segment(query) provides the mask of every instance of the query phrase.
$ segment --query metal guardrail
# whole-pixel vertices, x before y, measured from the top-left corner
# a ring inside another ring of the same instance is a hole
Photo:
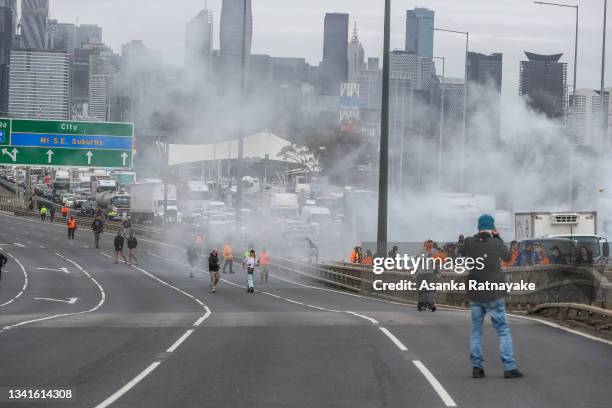
[[[600,330],[612,330],[610,323],[611,310],[608,299],[612,298],[612,286],[603,275],[603,267],[581,267],[548,265],[544,266],[513,268],[504,269],[506,282],[522,281],[535,283],[535,291],[513,292],[506,297],[507,310],[541,314],[547,317],[584,322]],[[368,295],[406,303],[417,303],[419,294],[417,290],[386,291],[375,291],[373,287],[374,280],[380,280],[385,283],[398,283],[402,281],[416,282],[418,275],[397,271],[387,271],[380,275],[374,275],[370,267],[342,262],[326,261],[319,264],[306,264],[289,258],[274,256],[270,266],[280,272],[290,273],[307,279],[311,279],[341,288]],[[437,291],[435,295],[437,304],[463,308],[469,307],[469,301],[464,291]],[[465,276],[458,275],[454,273],[443,273],[436,276],[437,282],[447,283],[452,279],[456,281],[464,280]]]

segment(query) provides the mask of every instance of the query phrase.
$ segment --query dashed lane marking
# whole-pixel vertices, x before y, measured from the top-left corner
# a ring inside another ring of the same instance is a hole
[[[7,305],[11,303],[20,297],[25,291],[29,283],[27,271],[26,270],[22,263],[15,257],[10,253],[7,253],[20,267],[24,276],[24,283],[20,291],[14,297],[2,304],[0,304],[0,308]]]

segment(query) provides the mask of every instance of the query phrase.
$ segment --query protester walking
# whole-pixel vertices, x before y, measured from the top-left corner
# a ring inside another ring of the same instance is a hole
[[[74,240],[75,238],[75,233],[77,229],[77,222],[74,216],[70,216],[69,220],[67,221],[68,235],[68,239],[70,240]]]
[[[266,283],[268,282],[269,278],[269,266],[270,262],[269,257],[269,253],[265,247],[260,254],[258,263],[260,268],[260,278],[261,282]]]
[[[53,223],[54,223],[56,209],[55,211],[55,205],[51,205],[49,212],[50,218],[50,222]]]
[[[47,210],[46,206],[43,205],[41,209],[40,210],[40,216],[42,221],[44,222],[46,220]]]
[[[138,265],[138,261],[135,252],[138,245],[138,241],[133,232],[129,232],[129,238],[127,239],[128,253],[128,260],[129,258],[128,264],[131,265],[133,264]]]
[[[123,262],[127,264],[127,260],[123,253],[124,243],[125,240],[120,230],[119,230],[116,235],[114,239],[114,247],[115,251],[114,260],[113,264],[117,264],[119,256],[123,257]]]
[[[220,260],[218,255],[218,251],[214,248],[209,255],[208,260],[209,271],[210,277],[210,284],[211,292],[214,293],[216,292],[216,287],[219,281]]]
[[[254,282],[253,277],[256,265],[257,265],[257,259],[255,250],[251,249],[248,256],[246,256],[243,262],[243,267],[247,274],[247,293],[254,293]]]
[[[2,270],[4,266],[5,266],[8,261],[8,259],[1,251],[0,253],[0,279],[1,281],[2,274]]]
[[[480,378],[485,377],[483,364],[484,360],[482,349],[483,325],[486,312],[490,313],[492,323],[497,333],[502,362],[504,367],[503,378],[519,378],[524,375],[517,369],[513,348],[511,332],[506,319],[505,303],[504,299],[505,291],[482,290],[468,290],[468,297],[470,301],[472,325],[472,330],[470,340],[470,353],[473,370],[472,374],[473,378]],[[500,284],[505,282],[500,261],[510,262],[511,254],[498,234],[496,230],[494,218],[484,213],[478,220],[478,234],[465,240],[462,255],[468,259],[479,259],[485,264],[483,269],[474,268],[469,271],[468,280],[480,284],[494,283]]]
[[[103,233],[104,225],[103,221],[101,217],[96,217],[92,224],[92,229],[94,234],[94,238],[95,248],[99,248],[100,235]]]
[[[231,244],[230,243],[226,243],[223,247],[223,266],[222,273],[227,273],[226,270],[229,265],[229,273],[233,275],[233,249]]]

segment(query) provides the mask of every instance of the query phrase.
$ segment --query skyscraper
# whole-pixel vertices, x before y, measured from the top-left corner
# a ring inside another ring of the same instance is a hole
[[[324,26],[324,37],[323,58],[320,71],[320,80],[321,94],[326,95],[340,95],[340,84],[347,81],[348,75],[348,45],[349,15],[340,13],[327,13],[325,17]]]
[[[356,22],[355,25],[350,43],[348,45],[348,83],[356,83],[358,78],[362,72],[366,70],[365,58],[365,54],[364,49],[358,38],[358,32]]]
[[[0,112],[4,113],[8,111],[9,73],[10,51],[13,46],[13,40],[16,33],[16,0],[0,0]]]
[[[247,62],[251,51],[252,37],[252,17],[251,0],[223,0],[221,16],[220,39],[220,53],[222,73],[226,78],[234,79],[238,77],[241,70],[243,45]]]
[[[48,45],[48,30],[49,0],[21,0],[22,9],[21,20],[21,32],[23,39],[24,48],[31,49],[46,49]]]
[[[210,64],[212,52],[213,38],[213,15],[211,10],[205,9],[198,13],[195,17],[186,24],[185,51],[185,65],[187,69],[195,69],[199,70],[206,69]]]
[[[74,55],[74,52],[77,46],[76,27],[73,23],[55,23],[50,31],[50,41],[49,45],[51,49],[64,51]]]
[[[408,10],[406,16],[406,39],[405,50],[425,57],[433,57],[434,19],[434,11],[426,8],[418,8],[418,7],[413,10]]]
[[[12,50],[11,57],[9,99],[9,113],[17,117],[64,120],[69,118],[69,85],[70,55],[64,52],[48,50]]]
[[[545,114],[550,118],[562,118],[565,114],[565,97],[567,82],[567,64],[558,62],[563,54],[543,55],[528,52],[524,52],[529,60],[520,62],[520,74],[519,95],[527,98],[527,102],[531,108]]]
[[[102,43],[102,29],[100,26],[91,24],[81,24],[77,29],[77,48],[84,48],[84,45],[90,43]]]
[[[479,112],[484,112],[486,115],[479,115],[479,121],[487,120],[492,134],[496,139],[500,138],[501,95],[502,79],[503,57],[502,53],[494,53],[489,55],[473,52],[468,52],[468,114],[471,118]]]

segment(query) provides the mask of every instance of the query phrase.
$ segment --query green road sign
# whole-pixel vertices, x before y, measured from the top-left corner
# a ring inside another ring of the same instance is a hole
[[[0,119],[0,164],[41,166],[119,168],[124,169],[131,168],[133,155],[132,151],[134,130],[132,124],[120,123],[57,121],[10,119]]]

